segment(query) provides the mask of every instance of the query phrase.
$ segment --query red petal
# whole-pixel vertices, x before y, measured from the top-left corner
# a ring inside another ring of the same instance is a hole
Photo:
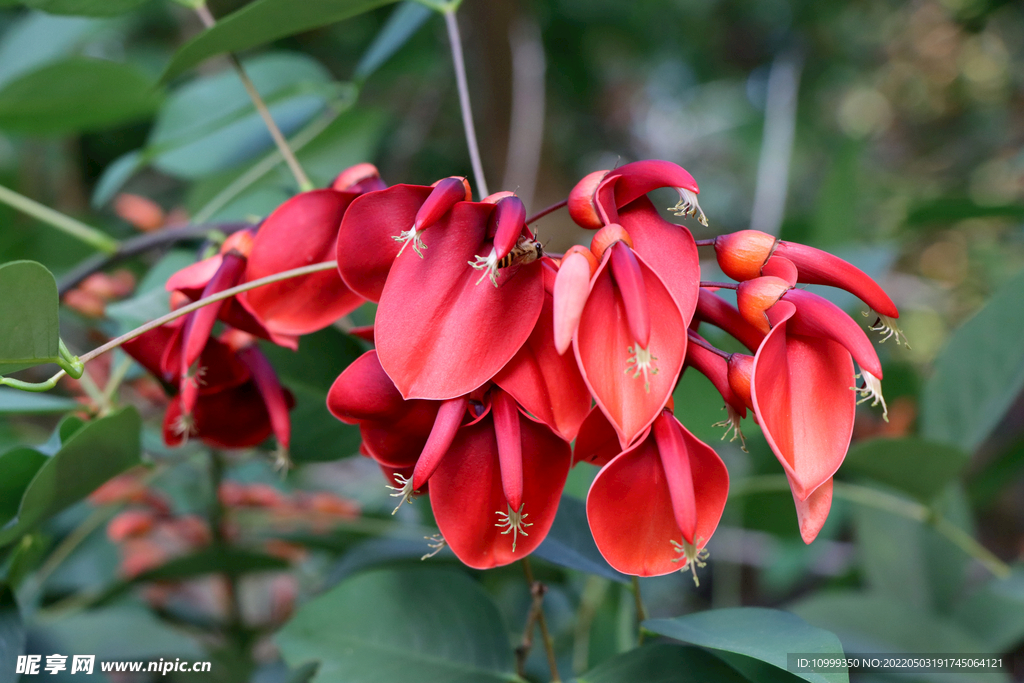
[[[829,513],[833,495],[833,479],[829,478],[803,501],[797,498],[794,492],[794,499],[801,536],[806,544],[810,544],[816,537],[825,523]],[[793,485],[792,480],[790,480],[791,488]]]
[[[431,193],[432,188],[418,185],[397,185],[385,190],[360,197],[353,201],[346,212],[339,231],[337,253],[339,273],[349,288],[370,301],[379,301],[389,272],[402,245],[393,238],[403,231],[411,228],[417,212]],[[428,247],[431,240],[425,236]]]
[[[184,349],[179,372],[183,378],[192,365],[200,356],[212,331],[221,309],[225,302],[222,300],[202,307],[187,315],[183,335]],[[204,287],[200,298],[208,297],[235,286],[239,281],[246,267],[246,259],[234,251],[223,255],[220,266]]]
[[[737,309],[710,291],[702,288],[699,293],[698,301],[694,318],[720,328],[741,342],[749,349],[751,353],[755,353],[764,337],[763,333],[748,322]]]
[[[416,462],[413,478],[412,491],[421,491],[440,463],[442,458],[449,450],[461,425],[469,403],[467,397],[459,397],[442,402],[438,408],[436,417],[420,456]]]
[[[569,446],[545,426],[520,414],[522,442],[525,522],[532,524],[516,540],[516,549],[512,550],[512,534],[502,535],[498,513],[506,514],[509,506],[502,488],[497,444],[492,417],[488,414],[484,419],[460,429],[455,441],[430,481],[430,500],[435,519],[446,541],[461,561],[472,568],[486,569],[505,565],[528,555],[543,541],[553,521],[568,472],[571,457]]]
[[[175,291],[182,291],[191,298],[196,299],[221,266],[223,255],[219,254],[192,264],[174,273],[165,284],[165,288],[168,292]]]
[[[254,383],[250,382],[235,388],[199,397],[192,414],[194,421],[191,435],[214,447],[223,448],[245,448],[257,445],[266,439],[271,433],[271,426],[268,414],[262,398]],[[164,438],[167,445],[175,446],[183,443],[185,434],[176,427],[182,414],[181,398],[176,396],[168,406],[164,422]]]
[[[633,239],[633,249],[658,275],[671,293],[687,326],[691,320],[697,304],[700,276],[699,255],[692,235],[687,228],[664,221],[647,197],[641,197],[619,210],[620,223]]]
[[[493,216],[495,224],[494,247],[498,259],[504,258],[517,243],[525,226],[526,212],[522,202],[517,196],[510,196],[499,199]]]
[[[514,399],[508,394],[496,388],[492,393],[492,412],[497,444],[503,492],[510,508],[517,511],[523,506],[523,465],[522,442],[518,408]]]
[[[658,415],[672,393],[684,359],[687,340],[686,326],[670,293],[659,277],[642,259],[638,258],[648,296],[651,316],[651,335],[648,349],[656,359],[653,363],[655,374],[634,373],[629,361],[635,352],[636,344],[629,327],[622,297],[614,283],[608,265],[608,252],[595,276],[574,342],[576,356],[585,381],[597,403],[615,427],[623,446],[632,442]]]
[[[262,353],[257,346],[251,346],[241,350],[237,355],[249,370],[266,407],[274,435],[281,449],[287,452],[290,447],[291,426],[288,403],[276,373],[268,360]]]
[[[555,348],[559,354],[564,354],[571,344],[573,336],[576,332],[589,291],[591,275],[590,264],[586,257],[577,253],[567,255],[562,261],[555,280],[554,291],[553,319]],[[542,317],[548,315],[542,312]]]
[[[560,355],[553,343],[554,310],[555,304],[552,295],[545,292],[543,309],[535,327],[529,338],[512,359],[494,378],[495,383],[513,396],[523,408],[546,424],[567,441],[575,439],[582,423],[590,411],[591,397],[579,369],[575,355]],[[584,266],[589,280],[589,266],[581,256]]]
[[[687,347],[686,365],[693,367],[710,380],[726,402],[742,417],[746,417],[746,406],[743,400],[734,393],[728,380],[728,363],[726,359],[694,343],[689,343]]]
[[[574,464],[580,462],[587,462],[600,467],[605,465],[622,451],[615,429],[598,406],[594,406],[580,428],[574,447]]]
[[[635,255],[626,243],[620,241],[611,245],[610,266],[616,287],[622,297],[628,325],[634,340],[646,349],[649,344],[651,326],[647,300],[647,295],[639,264]]]
[[[855,411],[854,377],[852,360],[848,351],[836,342],[827,339],[789,334],[789,326],[796,309],[790,302],[781,301],[772,308],[775,325],[762,344],[755,357],[752,381],[752,398],[756,417],[769,444],[790,478],[795,497],[804,500],[835,473],[846,454],[852,433]]]
[[[303,266],[334,260],[337,255],[337,237],[342,218],[354,195],[330,190],[316,190],[297,195],[280,206],[265,220],[255,238],[244,278],[249,281]],[[303,335],[324,328],[360,305],[364,299],[348,289],[335,270],[330,270],[266,285],[246,292],[240,299],[274,333],[288,335]]]
[[[468,265],[477,254],[484,253],[487,220],[494,207],[486,204],[462,202],[430,229],[431,242],[422,259],[409,248],[395,260],[382,295],[376,317],[375,338],[381,364],[405,398],[445,399],[468,394],[493,377],[515,354],[531,334],[543,305],[544,292],[541,261],[503,269],[498,288],[480,279],[479,272]]]
[[[828,285],[844,289],[855,295],[877,312],[892,318],[898,318],[899,314],[897,307],[877,283],[865,273],[846,261],[827,252],[801,244],[783,241],[779,241],[775,247],[774,254],[788,259],[795,264],[799,272],[799,281],[803,283]]]
[[[804,335],[825,337],[842,345],[849,351],[860,367],[880,379],[883,377],[881,364],[873,344],[858,324],[836,305],[814,293],[798,289],[793,289],[784,294],[783,299],[796,305],[796,312],[791,323],[791,333]]]
[[[589,524],[599,549],[606,560],[620,572],[641,576],[657,576],[681,570],[680,554],[670,541],[681,541],[683,534],[676,520],[666,474],[655,438],[650,434],[612,460],[597,475],[588,494],[587,509]],[[701,548],[710,539],[718,525],[728,494],[728,473],[722,461],[712,449],[695,438],[680,426],[694,483],[696,523],[693,533]]]

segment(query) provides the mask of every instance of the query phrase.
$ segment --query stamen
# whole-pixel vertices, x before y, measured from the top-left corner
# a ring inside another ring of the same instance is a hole
[[[654,367],[654,362],[659,359],[650,353],[650,348],[644,349],[638,343],[627,347],[627,352],[631,354],[627,362],[626,374],[633,372],[632,378],[636,379],[643,373],[645,392],[649,393],[650,389],[649,377],[658,373],[658,368]]]
[[[422,249],[426,249],[427,247],[420,237],[422,231],[417,230],[415,226],[407,230],[402,231],[399,235],[391,237],[396,241],[404,243],[395,258],[399,257],[407,246],[412,242],[413,249],[420,258],[423,259]]]
[[[272,467],[275,472],[280,472],[284,476],[294,465],[290,458],[290,454],[288,450],[278,446],[272,455],[273,459]]]
[[[699,581],[696,570],[706,566],[706,561],[709,557],[709,551],[700,545],[703,539],[698,537],[695,544],[688,543],[684,538],[681,544],[673,539],[669,542],[674,546],[680,557],[673,559],[672,562],[684,562],[679,571],[684,572],[688,569],[692,572],[695,585],[699,587]]]
[[[387,486],[385,487],[396,492],[389,495],[392,497],[400,497],[401,499],[398,504],[393,510],[392,515],[396,513],[403,503],[408,502],[411,506],[414,493],[412,487],[413,481],[412,477],[407,478],[398,473],[394,473],[394,481],[400,486]]]
[[[195,419],[193,415],[184,413],[178,417],[173,426],[173,432],[177,435],[181,437],[182,441],[181,445],[187,444],[189,437],[195,433]]]
[[[872,399],[871,407],[875,407],[881,402],[883,409],[883,420],[888,423],[887,406],[882,393],[881,384],[881,380],[877,378],[867,371],[863,371],[855,377],[862,377],[864,381],[864,387],[851,387],[851,389],[858,393],[861,398],[857,402],[858,405]]]
[[[468,262],[471,267],[475,269],[484,271],[475,284],[478,285],[488,276],[493,286],[498,287],[497,277],[498,273],[498,261],[496,252],[493,248],[487,257],[476,255],[474,261]]]
[[[908,349],[911,348],[907,340],[906,336],[899,327],[895,320],[885,315],[878,314],[875,322],[868,329],[881,333],[882,337],[879,343],[883,343],[890,338],[894,338],[897,345],[901,343],[901,338]],[[870,314],[864,313],[865,317]]]
[[[197,362],[190,367],[183,379],[194,387],[199,388],[206,385],[206,382],[204,378],[207,371],[207,367],[199,366]]]
[[[528,523],[524,521],[528,514],[522,512],[526,504],[522,504],[518,512],[512,510],[510,506],[507,513],[496,511],[496,514],[502,519],[494,526],[506,528],[500,534],[505,535],[511,532],[513,535],[512,551],[515,552],[518,533],[528,537],[525,527],[532,526],[532,523]]]
[[[448,544],[441,533],[430,536],[423,537],[427,542],[428,547],[432,549],[431,551],[421,557],[421,561],[423,561],[434,556],[442,550]]]
[[[695,216],[700,223],[704,226],[708,226],[708,222],[706,217],[698,202],[697,195],[693,192],[684,188],[676,188],[681,198],[674,207],[668,208],[677,216]]]
[[[720,439],[724,441],[731,431],[734,433],[729,441],[734,442],[738,437],[741,442],[741,451],[748,452],[745,443],[745,439],[741,427],[741,418],[738,412],[733,409],[728,403],[725,407],[727,411],[727,418],[712,425],[714,427],[725,428],[725,432]]]

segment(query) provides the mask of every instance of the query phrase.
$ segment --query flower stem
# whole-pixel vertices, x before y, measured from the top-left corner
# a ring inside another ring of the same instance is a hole
[[[467,144],[474,175],[474,179],[478,193],[481,198],[490,194],[485,179],[473,119],[459,28],[455,14],[455,6],[449,6],[443,11],[449,37]]]
[[[228,58],[270,133],[277,147],[292,173],[298,185],[300,192],[311,191],[315,186],[309,179],[273,118],[267,106],[236,55],[229,53]],[[196,11],[202,22],[207,28],[211,28],[216,24],[216,20],[205,3],[197,6]]]
[[[702,288],[709,288],[732,289],[734,290],[738,288],[738,284],[736,283],[719,282],[705,281],[700,281],[699,286]]]
[[[647,614],[643,602],[640,585],[638,576],[631,576],[633,593],[635,602],[636,615],[638,626],[638,646],[643,644],[645,634],[643,629],[639,626],[647,619]]]
[[[1010,575],[1011,568],[969,534],[938,514],[935,510],[919,503],[864,486],[840,482],[833,482],[833,495],[856,504],[881,510],[929,525],[968,555],[979,561],[996,577],[1002,579]],[[767,475],[747,478],[731,488],[730,498],[765,492],[788,491],[789,485],[785,475]]]
[[[723,358],[728,361],[731,357],[733,355],[717,348],[699,336],[699,334],[689,329],[687,330],[689,342],[701,347]]]
[[[249,282],[225,290],[182,307],[130,331],[81,356],[79,362],[84,364],[113,349],[145,333],[205,306],[231,297],[237,294],[269,284],[322,271],[330,270],[337,267],[337,261],[329,261],[285,271]],[[28,391],[37,391],[51,389],[67,373],[63,369],[45,382],[35,385],[0,377],[0,385],[8,386]]]
[[[567,205],[569,199],[566,199],[549,206],[527,219],[526,222],[528,224],[532,223],[549,214]]]
[[[51,226],[83,242],[104,253],[111,254],[116,252],[119,244],[117,240],[97,229],[37,202],[6,187],[0,186],[0,201],[19,211]]]
[[[521,561],[522,568],[530,589],[533,600],[530,615],[527,622],[527,629],[524,635],[524,650],[522,656],[524,662],[532,640],[532,624],[533,620],[539,626],[546,653],[551,676],[551,683],[560,683],[561,679],[558,672],[557,661],[555,655],[553,643],[543,610],[543,597],[547,588],[540,582],[535,580],[529,560],[524,557]]]
[[[714,246],[716,238],[710,238],[712,239],[695,240],[695,244],[699,247],[704,246]]]

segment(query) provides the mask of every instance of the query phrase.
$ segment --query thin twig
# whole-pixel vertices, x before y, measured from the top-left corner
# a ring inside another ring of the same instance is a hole
[[[478,193],[481,198],[490,194],[485,179],[473,119],[460,34],[454,7],[450,7],[443,11],[449,37],[467,144],[474,175],[474,179]]]
[[[736,283],[721,282],[705,281],[700,281],[699,286],[702,288],[709,288],[732,289],[734,290],[738,288],[738,284]]]
[[[233,222],[231,223],[189,225],[162,229],[152,233],[143,234],[121,242],[114,252],[95,255],[85,260],[60,279],[57,287],[61,297],[79,284],[90,275],[131,257],[174,243],[205,238],[212,232],[216,231],[227,235],[252,226],[248,223]]]
[[[717,238],[709,238],[711,239],[695,240],[695,245],[699,247],[704,246],[714,246]]]
[[[525,223],[530,224],[567,205],[569,199],[565,199],[549,206],[527,219]]]
[[[554,650],[553,641],[551,637],[543,610],[543,597],[547,588],[540,582],[535,580],[528,558],[524,557],[521,561],[522,568],[530,589],[533,600],[531,610],[531,617],[535,619],[540,630],[546,653],[551,676],[551,683],[560,683],[561,679],[558,672],[557,661]]]
[[[279,151],[284,158],[296,181],[301,192],[311,191],[315,187],[299,163],[295,155],[288,145],[287,141],[274,120],[267,106],[236,55],[230,52],[227,56],[271,135]],[[205,4],[199,4],[195,9],[204,25],[209,29],[216,25],[216,20]]]
[[[689,342],[701,347],[727,360],[733,355],[715,347],[704,339],[697,333],[689,328],[687,331]]]
[[[95,228],[22,195],[6,187],[0,186],[0,201],[19,211],[51,226],[81,241],[106,254],[111,254],[117,251],[120,242]]]
[[[509,30],[509,39],[512,56],[512,102],[510,118],[510,128],[503,186],[517,188],[517,194],[526,206],[531,206],[535,191],[543,146],[545,111],[545,82],[546,60],[540,29],[534,19],[528,15],[522,15]]]
[[[647,620],[647,613],[643,603],[639,578],[634,575],[631,579],[635,604],[636,615],[638,628],[638,645],[642,645],[644,640],[645,633],[641,626],[643,622]]]

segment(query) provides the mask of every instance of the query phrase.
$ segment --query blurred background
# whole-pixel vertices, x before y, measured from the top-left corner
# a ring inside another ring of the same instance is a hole
[[[489,190],[516,190],[532,213],[561,200],[584,174],[649,157],[678,162],[695,176],[709,227],[685,221],[699,240],[750,227],[834,252],[873,275],[897,302],[908,344],[882,343],[888,423],[878,408],[860,407],[851,454],[838,479],[912,505],[910,514],[837,495],[828,525],[812,546],[801,543],[788,490],[759,490],[758,478],[781,472],[755,424],[745,424],[749,453],[720,439],[721,400],[707,381],[688,372],[676,393],[677,414],[695,434],[714,446],[728,464],[735,487],[700,587],[681,575],[641,582],[653,617],[741,604],[782,607],[838,634],[849,651],[1001,652],[1015,680],[1024,680],[1024,574],[993,578],[992,561],[967,553],[935,519],[976,538],[1002,563],[1013,565],[1024,551],[1024,6],[1000,0],[945,0],[814,2],[809,0],[465,1],[459,12],[475,118]],[[260,218],[297,191],[237,78],[221,57],[160,85],[157,80],[176,49],[203,29],[194,12],[168,1],[150,0],[112,17],[66,16],[0,2],[0,184],[125,239],[185,224],[215,225]],[[318,187],[355,162],[373,161],[388,183],[428,184],[447,175],[471,175],[444,22],[424,6],[405,2],[243,52],[240,57]],[[302,358],[273,357],[300,401],[294,457],[302,465],[282,483],[264,455],[233,455],[221,497],[259,544],[291,534],[275,552],[293,567],[277,586],[252,588],[249,609],[273,629],[304,599],[361,567],[409,559],[425,549],[400,543],[376,556],[363,546],[389,539],[390,500],[372,463],[356,455],[359,436],[323,411],[322,393],[360,347],[335,329],[311,339]],[[580,673],[631,645],[632,598],[615,577],[567,570],[541,560],[539,570],[552,587],[546,602],[566,672]],[[105,525],[108,517],[91,524],[31,588],[47,616],[29,629],[29,642],[77,642],[111,609],[62,614],[67,601],[137,572],[123,565],[132,552]],[[120,265],[124,288],[101,295],[84,285],[69,288],[61,330],[79,352],[159,311],[147,295],[203,246],[190,243],[143,254]],[[142,445],[150,462],[167,463],[151,488],[179,525],[156,546],[162,559],[190,548],[187,516],[203,509],[194,481],[207,473],[198,444],[171,452],[160,443],[161,392],[127,364],[123,398],[149,418]],[[94,252],[89,246],[0,204],[0,262],[34,258],[63,279]],[[196,620],[224,597],[191,583],[172,596],[137,595],[111,619],[140,619],[157,631],[139,640],[137,652]],[[480,576],[511,624],[521,623],[530,601],[517,570],[508,567]],[[40,532],[34,570],[90,517],[104,500],[72,506]],[[2,411],[0,446],[45,442],[58,417]],[[558,252],[591,238],[560,210],[536,223],[548,250]],[[67,65],[85,56],[115,62],[123,69],[84,93],[73,88]],[[266,680],[283,680],[275,648],[265,641],[255,657]],[[595,472],[586,464],[573,470],[567,495],[583,499]],[[396,515],[401,525],[430,525],[428,505],[414,505]],[[858,300],[818,288],[867,326]],[[88,391],[69,381],[61,390],[95,415]],[[712,250],[702,251],[704,280],[722,280]],[[227,16],[247,3],[210,2],[216,16]],[[541,655],[534,652],[529,671],[544,681]],[[99,373],[115,373],[124,360],[116,355]],[[311,522],[307,512],[318,504],[327,521]],[[668,208],[676,197],[658,192],[655,203]],[[373,311],[360,311],[352,322],[366,325]],[[711,334],[721,348],[740,348]]]

